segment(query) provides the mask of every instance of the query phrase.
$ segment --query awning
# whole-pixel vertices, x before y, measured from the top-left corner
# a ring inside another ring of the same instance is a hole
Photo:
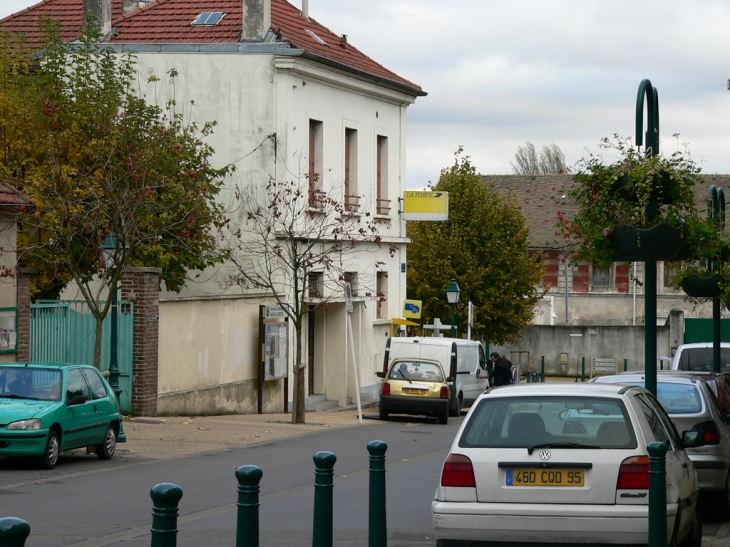
[[[393,317],[392,322],[395,326],[396,325],[419,326],[421,324],[402,318],[394,318]]]

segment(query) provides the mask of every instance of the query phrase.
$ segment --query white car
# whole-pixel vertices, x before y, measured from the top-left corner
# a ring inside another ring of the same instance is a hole
[[[535,383],[491,389],[477,399],[461,426],[444,463],[432,507],[432,519],[438,547],[466,546],[486,542],[551,543],[560,544],[648,544],[649,463],[647,445],[657,440],[666,443],[667,538],[671,545],[697,547],[701,546],[701,522],[697,513],[698,487],[696,471],[683,448],[701,446],[705,435],[699,431],[684,432],[681,437],[655,397],[643,387],[588,383]]]
[[[700,371],[710,372],[714,370],[713,351],[713,342],[704,342],[702,343],[695,343],[683,344],[678,347],[674,355],[671,365],[671,370]],[[726,372],[730,371],[730,343],[724,342],[720,342],[720,363],[722,372]]]

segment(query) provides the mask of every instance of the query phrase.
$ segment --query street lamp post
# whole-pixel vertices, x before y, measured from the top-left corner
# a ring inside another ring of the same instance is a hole
[[[111,296],[112,300],[111,307],[111,321],[110,354],[109,377],[110,384],[116,395],[118,401],[122,391],[119,384],[119,374],[117,344],[117,289],[111,291]],[[107,269],[114,268],[114,256],[119,244],[116,234],[113,233],[106,236],[102,249],[104,256]]]
[[[451,315],[451,336],[453,339],[456,335],[456,316],[455,312],[456,306],[459,300],[461,290],[458,284],[454,278],[452,278],[449,283],[446,289],[447,300],[451,307],[452,312]]]

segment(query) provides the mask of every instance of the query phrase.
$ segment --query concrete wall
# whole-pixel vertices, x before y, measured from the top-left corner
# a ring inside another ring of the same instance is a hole
[[[490,347],[490,351],[496,351],[508,357],[514,365],[521,365],[523,373],[527,370],[541,371],[541,357],[545,358],[545,374],[557,376],[581,377],[583,356],[585,358],[585,375],[589,378],[592,358],[612,358],[616,360],[618,370],[623,371],[624,358],[628,360],[627,370],[644,370],[645,330],[643,326],[572,326],[558,325],[552,326],[536,325],[527,328],[517,344]],[[672,351],[683,337],[683,312],[673,312],[664,326],[657,326],[657,356],[672,356]],[[560,365],[560,353],[568,353],[568,361],[566,365]],[[664,368],[669,365],[665,361]]]

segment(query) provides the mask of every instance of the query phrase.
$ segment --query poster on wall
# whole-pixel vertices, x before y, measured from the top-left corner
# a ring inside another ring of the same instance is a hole
[[[288,324],[283,321],[278,323],[270,323],[264,325],[265,332],[264,345],[265,350],[264,357],[264,378],[266,381],[287,377],[288,373],[287,366],[288,361],[287,348],[287,328]]]

